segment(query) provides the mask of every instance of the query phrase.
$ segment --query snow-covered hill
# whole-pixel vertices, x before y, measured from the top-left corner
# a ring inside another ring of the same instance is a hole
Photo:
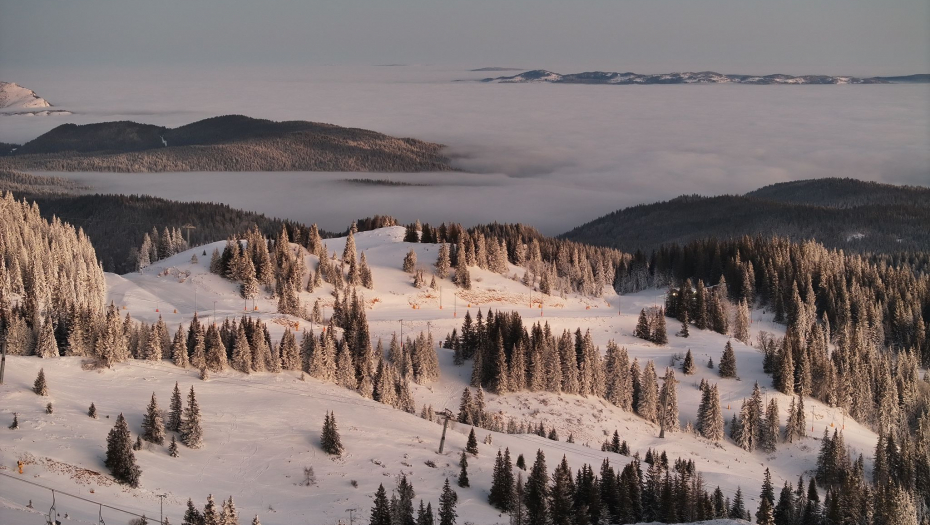
[[[52,107],[49,102],[35,93],[34,91],[14,83],[6,82],[0,82],[0,108],[15,108],[20,109]]]
[[[351,391],[292,372],[243,374],[227,370],[201,382],[197,372],[164,362],[128,361],[108,370],[82,370],[80,358],[8,357],[5,383],[0,388],[0,473],[152,517],[159,515],[159,494],[166,494],[164,509],[172,524],[179,524],[189,496],[201,508],[210,492],[218,499],[233,496],[244,523],[258,513],[264,525],[348,523],[350,508],[367,523],[373,494],[381,482],[391,493],[397,474],[406,473],[420,498],[436,505],[444,479],[458,476],[458,459],[470,427],[450,425],[445,452],[437,453],[442,426],[364,398]],[[357,249],[365,254],[373,273],[374,289],[365,292],[372,341],[430,330],[438,341],[460,324],[466,311],[518,310],[526,323],[548,322],[553,331],[588,329],[601,349],[613,338],[643,364],[652,359],[661,373],[672,357],[691,349],[699,366],[694,376],[679,375],[678,396],[682,427],[696,416],[702,378],[718,385],[727,422],[758,380],[767,398],[778,397],[784,423],[790,399],[776,392],[762,370],[762,356],[753,348],[734,341],[740,380],[722,379],[703,365],[710,357],[719,362],[727,337],[693,328],[688,339],[671,336],[669,345],[657,346],[631,336],[640,309],[662,301],[661,291],[598,298],[541,296],[510,277],[523,271],[511,265],[507,276],[471,268],[472,291],[458,291],[448,279],[440,280],[440,291],[413,288],[411,276],[400,269],[403,256],[413,247],[423,267],[435,261],[439,245],[404,243],[402,226],[356,234]],[[763,471],[770,467],[776,487],[811,473],[824,429],[844,428],[846,443],[855,454],[863,453],[870,469],[876,434],[812,399],[806,400],[809,437],[796,444],[780,444],[776,454],[749,453],[728,442],[717,444],[684,432],[669,433],[661,440],[658,427],[601,400],[573,395],[523,392],[499,396],[487,394],[489,410],[554,426],[563,441],[571,432],[576,443],[477,430],[479,442],[491,433],[492,445],[479,444],[480,455],[469,462],[470,488],[455,488],[459,495],[459,523],[504,524],[509,520],[487,504],[494,458],[500,446],[532,463],[537,448],[544,451],[551,472],[564,453],[573,470],[588,462],[597,469],[605,456],[616,469],[631,461],[628,457],[600,451],[600,443],[616,429],[635,453],[658,447],[672,458],[693,459],[710,489],[718,485],[730,498],[742,486],[748,508],[755,512]],[[196,312],[204,319],[251,315],[267,322],[273,340],[279,340],[287,323],[307,323],[275,313],[276,301],[263,297],[245,307],[234,284],[208,272],[210,254],[224,242],[192,249],[155,263],[143,273],[107,276],[109,300],[136,319],[154,323],[162,315],[172,332]],[[126,416],[132,432],[137,434],[152,391],[165,409],[176,381],[183,392],[194,386],[203,415],[205,447],[197,451],[181,447],[179,459],[170,457],[163,446],[150,446],[136,453],[143,475],[139,490],[113,484],[103,463],[106,436],[119,412]],[[30,525],[40,521],[52,502],[49,490],[0,477],[0,524]],[[416,404],[455,411],[471,373],[470,364],[454,366],[451,351],[439,349],[442,378],[431,385],[413,386]],[[97,523],[98,506],[58,494],[55,506],[66,524]],[[335,460],[323,453],[318,444],[324,413],[334,410],[347,453]],[[784,332],[766,313],[754,310],[752,331]],[[45,370],[51,394],[47,399],[31,393],[32,383],[41,367]],[[311,305],[318,297],[332,305],[329,284],[312,293],[301,292],[301,301]],[[103,514],[107,524],[128,522],[128,517],[104,507]],[[326,239],[327,250],[341,254],[346,239]],[[313,466],[317,484],[304,486],[304,468]],[[7,430],[12,411],[18,413],[20,429]],[[88,418],[87,409],[94,402],[100,419]],[[15,473],[17,459],[26,462],[24,475]],[[48,401],[55,405],[52,415],[44,411]],[[309,269],[317,257],[306,255]]]
[[[57,110],[39,109],[42,108],[48,108],[53,106],[47,100],[41,97],[32,90],[14,83],[6,82],[0,82],[0,110],[3,110],[0,115],[5,116],[39,116],[62,115],[70,115],[71,112],[63,110]]]

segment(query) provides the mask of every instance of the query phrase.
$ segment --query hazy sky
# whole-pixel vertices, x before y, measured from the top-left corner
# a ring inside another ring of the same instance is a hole
[[[709,69],[727,73],[756,73],[884,75],[930,72],[930,3],[926,0],[427,0],[295,0],[291,1],[215,0],[104,1],[0,0],[0,77],[4,67],[53,69],[67,65],[152,66],[175,64],[198,66],[265,63],[292,64],[454,64],[478,67],[490,65],[569,70],[591,69],[650,72]]]

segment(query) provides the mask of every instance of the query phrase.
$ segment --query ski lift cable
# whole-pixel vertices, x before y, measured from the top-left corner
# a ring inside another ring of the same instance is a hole
[[[48,490],[52,491],[52,505],[49,511],[49,519],[48,523],[54,524],[55,523],[53,514],[57,514],[56,505],[56,494],[62,495],[93,504],[98,505],[98,516],[101,524],[105,525],[102,516],[102,508],[106,508],[132,516],[140,518],[152,519],[146,515],[140,514],[117,507],[109,505],[80,496],[61,491],[53,488],[4,473],[0,471],[0,475],[14,480]]]

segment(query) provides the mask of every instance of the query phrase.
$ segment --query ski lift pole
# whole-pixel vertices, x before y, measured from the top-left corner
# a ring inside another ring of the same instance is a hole
[[[444,418],[442,435],[439,448],[439,453],[442,454],[443,452],[446,435],[447,428],[449,420],[452,416],[452,412],[447,409],[442,414]]]

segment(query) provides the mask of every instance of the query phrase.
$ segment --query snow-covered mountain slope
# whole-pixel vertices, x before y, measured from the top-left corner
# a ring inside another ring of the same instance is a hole
[[[43,108],[52,106],[49,102],[35,93],[34,91],[14,83],[6,82],[0,82],[0,109],[8,108],[21,109]]]
[[[0,388],[0,472],[147,516],[157,516],[161,493],[172,524],[180,523],[187,497],[201,508],[210,492],[218,499],[233,496],[244,523],[257,513],[264,525],[348,522],[350,508],[366,522],[374,493],[381,482],[390,493],[398,474],[407,473],[419,498],[436,504],[444,479],[458,476],[458,459],[470,427],[450,424],[444,454],[437,453],[442,426],[363,398],[351,391],[292,372],[243,374],[227,370],[201,382],[197,372],[161,362],[128,361],[108,370],[82,370],[79,358],[8,357],[5,383]],[[472,267],[472,291],[458,291],[448,279],[441,280],[441,293],[413,288],[411,277],[400,269],[403,257],[412,247],[424,268],[435,261],[439,245],[404,243],[402,226],[356,234],[357,251],[365,253],[373,273],[374,290],[364,290],[373,342],[403,330],[404,336],[429,329],[438,341],[461,323],[465,311],[518,310],[526,323],[547,322],[555,333],[574,328],[588,329],[601,349],[613,338],[642,364],[654,359],[660,375],[672,356],[691,349],[698,367],[694,376],[677,375],[680,418],[683,426],[697,414],[702,378],[719,385],[724,418],[728,421],[758,380],[767,398],[778,397],[784,423],[790,399],[776,392],[762,370],[759,351],[734,341],[740,380],[722,379],[703,365],[711,357],[718,362],[727,337],[693,328],[688,339],[671,336],[669,345],[657,346],[631,336],[640,309],[662,301],[661,290],[621,296],[608,292],[601,298],[540,296],[511,278]],[[845,441],[855,455],[863,453],[870,469],[876,434],[812,399],[805,400],[809,437],[791,445],[780,443],[776,454],[748,453],[727,441],[717,444],[684,432],[667,433],[661,440],[658,427],[600,400],[573,395],[523,392],[499,396],[487,394],[488,410],[554,426],[563,441],[572,432],[575,444],[527,435],[509,435],[477,429],[479,443],[490,433],[492,445],[479,444],[479,457],[469,460],[470,488],[454,487],[459,495],[459,523],[504,524],[509,521],[486,503],[497,448],[509,447],[513,458],[522,453],[530,465],[538,448],[544,450],[550,472],[564,454],[573,470],[588,462],[597,469],[605,456],[616,469],[632,459],[599,450],[601,442],[616,429],[634,452],[644,454],[649,447],[667,451],[670,458],[693,459],[710,489],[718,485],[730,497],[742,486],[748,508],[755,512],[764,469],[771,468],[775,486],[811,474],[824,430],[844,429]],[[307,322],[275,313],[275,300],[260,298],[246,310],[234,284],[208,272],[210,254],[224,242],[189,250],[154,264],[141,274],[107,275],[108,299],[136,319],[152,323],[162,316],[172,332],[197,310],[202,319],[233,317],[245,313],[266,321],[273,340],[279,340],[288,322],[308,329]],[[136,453],[143,475],[139,490],[113,484],[103,463],[106,436],[119,412],[126,416],[132,432],[137,434],[152,391],[165,409],[176,381],[183,392],[194,386],[203,416],[205,447],[197,451],[181,447],[179,459],[170,457],[163,446],[152,446]],[[455,411],[471,373],[470,364],[454,366],[451,351],[439,349],[442,378],[433,384],[413,387],[416,404]],[[31,499],[36,511],[46,512],[52,500],[48,490],[0,477],[0,524],[31,525],[42,518],[26,506]],[[323,453],[318,444],[324,414],[334,409],[346,453],[336,460]],[[99,507],[59,494],[56,510],[71,517],[62,523],[96,523]],[[752,332],[784,333],[765,313],[754,310]],[[30,389],[38,371],[44,367],[52,395],[37,397]],[[312,294],[303,292],[300,300],[311,305],[317,297],[332,304],[331,286],[325,285]],[[126,523],[128,517],[104,508],[106,523]],[[327,250],[341,254],[346,239],[326,239]],[[316,485],[303,487],[304,468],[313,466]],[[20,429],[7,430],[12,411],[18,413]],[[91,401],[98,407],[99,420],[86,417]],[[25,474],[15,474],[16,460],[25,460]],[[54,414],[44,413],[48,401],[54,404]],[[509,274],[523,275],[520,268],[510,267]],[[306,255],[311,269],[316,256]],[[669,334],[677,331],[670,319]]]
[[[533,70],[515,75],[482,79],[483,82],[506,83],[536,83],[611,84],[625,85],[638,84],[692,84],[727,83],[750,84],[878,84],[891,83],[895,81],[877,77],[863,78],[844,76],[810,75],[796,76],[781,74],[775,74],[760,76],[723,74],[709,71],[660,74],[639,74],[628,72],[623,73],[598,71],[569,74],[560,74],[545,70]]]

